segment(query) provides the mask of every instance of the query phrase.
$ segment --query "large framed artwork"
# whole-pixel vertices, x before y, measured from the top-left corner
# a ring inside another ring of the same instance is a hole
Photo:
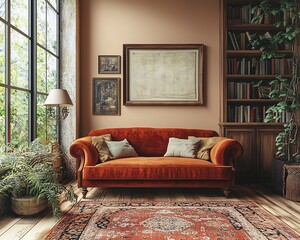
[[[121,83],[120,78],[93,78],[93,114],[96,115],[120,115],[120,88],[121,90],[120,81]]]
[[[123,84],[124,96],[123,105],[204,105],[203,92],[203,58],[204,44],[127,44],[123,44],[123,51],[124,69]]]

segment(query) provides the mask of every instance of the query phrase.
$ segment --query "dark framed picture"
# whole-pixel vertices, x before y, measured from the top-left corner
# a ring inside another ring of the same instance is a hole
[[[104,73],[113,74],[117,74],[121,73],[121,63],[120,65],[121,60],[121,56],[117,55],[99,55],[98,58],[98,73],[101,74],[106,74]]]
[[[93,104],[92,102],[93,108],[93,114],[96,115],[120,115],[120,88],[121,90],[120,82],[120,78],[93,78]]]
[[[123,44],[123,59],[124,63],[123,78],[123,86],[124,96],[123,104],[128,106],[133,105],[154,105],[158,106],[165,105],[204,105],[203,71],[204,53],[204,44]]]

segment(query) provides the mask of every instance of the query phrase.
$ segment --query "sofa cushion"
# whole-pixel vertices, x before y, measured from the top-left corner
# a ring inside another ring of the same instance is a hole
[[[109,152],[109,151],[105,142],[105,141],[109,141],[112,140],[111,135],[109,134],[104,134],[106,135],[95,136],[91,138],[91,141],[92,143],[98,151],[99,157],[100,162],[104,162],[110,159]]]
[[[183,139],[175,138],[171,137],[170,139],[169,137],[169,144],[168,142],[167,152],[163,155],[166,157],[170,156],[185,157],[192,158],[196,158],[196,152],[198,148],[200,140],[195,138],[191,139]]]
[[[131,157],[135,157],[138,156],[134,149],[129,143],[127,140],[128,139],[125,139],[121,141],[106,141],[106,144],[112,157],[112,159],[119,158]]]
[[[230,179],[232,176],[232,166],[217,166],[208,161],[190,158],[172,157],[133,157],[131,158],[117,159],[96,165],[97,166],[85,166],[83,173],[83,179],[96,180],[96,179],[115,180],[195,180],[195,179],[199,180],[204,179],[215,180]]]
[[[210,152],[213,147],[224,138],[220,137],[216,137],[204,138],[199,137],[189,136],[188,139],[197,139],[200,141],[199,146],[199,148],[196,155],[197,157],[198,158],[204,160],[211,160],[210,157]]]

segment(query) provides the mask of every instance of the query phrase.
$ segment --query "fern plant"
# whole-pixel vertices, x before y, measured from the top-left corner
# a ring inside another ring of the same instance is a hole
[[[57,159],[60,152],[49,153],[50,145],[42,144],[40,140],[36,139],[32,143],[28,149],[22,149],[10,146],[5,146],[0,159],[3,167],[4,164],[9,170],[0,181],[0,192],[14,198],[23,198],[36,197],[39,199],[47,199],[52,205],[53,213],[54,217],[58,217],[60,214],[60,210],[61,196],[63,195],[68,201],[75,201],[77,196],[74,193],[73,188],[69,185],[65,185],[58,182],[58,170],[52,167],[52,162]]]
[[[275,16],[280,16],[279,18],[273,17],[277,20],[273,23],[277,30],[275,34],[255,34],[253,37],[252,44],[256,46],[256,48],[261,50],[262,54],[261,59],[280,58],[285,56],[277,51],[283,46],[290,46],[292,53],[290,78],[287,79],[279,75],[273,80],[270,83],[272,90],[269,95],[270,99],[280,100],[275,104],[273,105],[267,110],[264,122],[282,122],[282,113],[287,112],[290,116],[288,122],[283,125],[284,129],[277,135],[275,142],[277,148],[276,157],[285,158],[289,162],[296,162],[300,163],[300,155],[299,126],[300,122],[299,117],[300,102],[299,89],[299,64],[300,59],[298,46],[300,42],[299,38],[300,34],[300,25],[299,27],[300,18],[299,5],[296,0],[262,0],[259,4],[252,7],[252,13],[258,13],[253,19],[253,23],[259,23],[263,17],[264,14],[269,14]]]

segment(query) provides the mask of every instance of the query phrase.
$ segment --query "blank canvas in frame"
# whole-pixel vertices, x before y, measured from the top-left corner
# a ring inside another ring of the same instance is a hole
[[[124,52],[124,105],[203,105],[203,44],[125,44],[123,48]]]

